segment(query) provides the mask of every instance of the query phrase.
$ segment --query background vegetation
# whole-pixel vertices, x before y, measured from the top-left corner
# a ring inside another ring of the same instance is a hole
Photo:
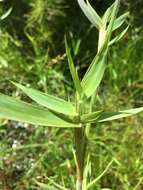
[[[86,68],[95,54],[96,50],[97,37],[96,30],[92,27],[79,8],[76,1],[58,0],[12,0],[14,1],[7,0],[0,3],[0,12],[1,14],[11,7],[13,7],[12,13],[4,20],[0,22],[0,91],[20,98],[27,99],[20,91],[16,89],[10,84],[9,80],[19,81],[22,83],[49,93],[56,94],[61,97],[66,97],[72,94],[73,86],[69,73],[64,46],[64,34],[67,33],[73,56],[80,74],[82,76]],[[54,129],[29,125],[1,120],[0,123],[0,189],[5,190],[31,190],[42,189],[36,186],[35,180],[48,184],[52,184],[52,180],[71,189],[74,185],[75,167],[72,152],[72,144],[73,138],[70,130]],[[108,188],[114,190],[143,190],[143,185],[143,114],[138,117],[134,117],[127,119],[123,119],[119,121],[93,127],[91,135],[91,147],[92,171],[93,177],[98,177],[103,171],[111,160],[114,159],[114,161],[106,173],[97,183],[95,189],[99,190],[103,188]],[[143,34],[143,17],[142,0],[122,0],[121,11],[126,10],[130,10],[130,29],[122,41],[117,45],[113,46],[108,58],[109,62],[105,77],[102,86],[99,90],[98,106],[101,107],[105,104],[107,110],[116,110],[126,108],[141,106],[143,105]],[[98,12],[101,14],[113,1],[92,0],[91,2]]]

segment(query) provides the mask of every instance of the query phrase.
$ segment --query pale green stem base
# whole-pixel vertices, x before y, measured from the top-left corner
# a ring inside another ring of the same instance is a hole
[[[76,190],[82,190],[82,181],[77,180],[76,183]]]

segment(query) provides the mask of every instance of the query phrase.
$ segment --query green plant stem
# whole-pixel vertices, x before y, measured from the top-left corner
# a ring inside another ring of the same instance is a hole
[[[84,130],[83,125],[81,128],[75,129],[75,147],[76,153],[75,151],[76,155],[76,176],[77,174],[76,190],[82,190],[83,177],[84,165],[85,156],[86,148],[86,139],[84,134]]]

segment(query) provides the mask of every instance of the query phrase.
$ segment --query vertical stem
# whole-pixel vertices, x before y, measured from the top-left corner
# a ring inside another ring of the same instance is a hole
[[[76,190],[84,190],[82,189],[83,177],[84,166],[85,152],[86,146],[84,132],[83,125],[81,128],[75,129],[75,142],[76,158],[76,176],[77,174]]]

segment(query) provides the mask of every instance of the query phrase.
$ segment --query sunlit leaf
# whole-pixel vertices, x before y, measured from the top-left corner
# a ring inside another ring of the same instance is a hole
[[[46,94],[34,89],[26,87],[18,83],[12,82],[13,84],[19,88],[27,95],[33,100],[39,104],[47,108],[57,112],[69,115],[73,115],[75,114],[74,109],[74,108],[71,103],[64,100],[51,95]]]
[[[0,94],[0,118],[4,118],[6,119],[24,122],[29,123],[34,125],[38,125],[56,127],[79,127],[78,125],[68,122],[55,115],[47,109],[39,106],[34,106],[34,105],[23,102],[2,94]]]
[[[143,111],[143,107],[138,108],[132,109],[116,112],[105,112],[101,113],[100,117],[97,119],[97,122],[101,122],[110,121],[123,118],[126,117],[128,117],[139,113]]]
[[[112,9],[111,19],[108,27],[106,40],[105,41],[101,48],[99,52],[94,59],[88,69],[82,81],[82,86],[85,93],[87,97],[90,97],[97,89],[103,77],[105,71],[106,65],[107,54],[108,48],[108,43],[110,40],[113,26],[115,18],[116,18],[119,6],[120,1],[118,0],[116,0],[114,4],[113,11]]]
[[[90,4],[88,0],[86,0],[87,4],[88,7],[90,12],[93,16],[93,18],[96,22],[98,24],[94,25],[98,28],[100,28],[102,24],[102,20],[98,14],[96,12],[94,8],[93,10],[93,8]]]
[[[113,29],[112,28],[113,31],[119,28],[125,21],[129,15],[129,12],[126,13],[117,18],[114,22]]]
[[[12,8],[9,8],[7,12],[6,10],[6,14],[5,12],[0,18],[0,20],[3,20],[9,16],[12,11]]]
[[[120,0],[116,0],[114,4],[113,9],[111,15],[111,17],[108,28],[107,29],[107,33],[108,43],[110,40],[113,29],[115,20],[117,16],[117,14],[119,10]]]
[[[114,2],[106,11],[103,16],[102,18],[103,22],[104,25],[107,26],[107,24],[110,20],[112,12],[114,6]]]
[[[89,175],[91,171],[91,166],[90,155],[88,154],[87,158],[86,163],[83,174],[83,189],[87,190],[88,180]]]
[[[102,20],[101,19],[96,12],[91,6],[88,2],[86,4],[84,0],[78,0],[79,5],[84,13],[85,15],[94,26],[96,26],[97,29],[101,29],[100,28],[102,24]]]
[[[106,61],[107,57],[106,52],[105,54],[100,56],[101,55],[97,55],[94,59],[91,64],[93,66],[90,66],[85,75],[83,79],[81,84],[82,84],[83,89],[87,97],[90,97],[97,89],[103,77],[105,71],[106,65]]]
[[[83,123],[90,123],[95,122],[100,115],[103,111],[96,111],[98,112],[94,112],[87,114],[82,115],[81,119]]]

